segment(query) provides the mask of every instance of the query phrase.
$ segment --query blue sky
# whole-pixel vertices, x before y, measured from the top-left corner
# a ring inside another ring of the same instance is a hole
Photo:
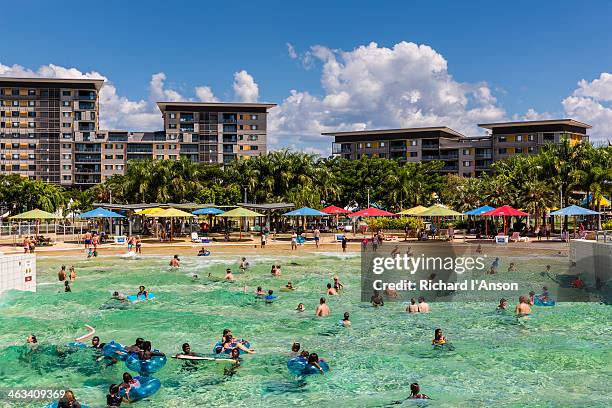
[[[328,140],[317,135],[322,131],[396,126],[429,125],[439,120],[469,134],[481,131],[469,124],[477,120],[574,116],[598,126],[592,132],[597,137],[605,137],[602,127],[612,123],[612,78],[600,76],[612,70],[612,1],[419,2],[395,1],[212,2],[192,1],[166,2],[146,1],[62,2],[24,1],[4,4],[0,33],[4,39],[0,54],[0,75],[16,73],[15,64],[42,76],[40,68],[49,64],[86,73],[95,71],[113,83],[115,95],[108,98],[108,110],[127,109],[126,114],[109,120],[109,126],[156,126],[151,116],[152,74],[163,73],[166,77],[155,95],[198,100],[194,88],[206,85],[218,100],[255,99],[282,104],[271,125],[273,145],[319,150],[328,148]],[[117,100],[146,103],[149,107],[110,107]],[[387,67],[377,66],[380,50],[389,50]],[[430,46],[432,53],[427,49],[393,48],[401,43]],[[150,114],[135,122],[126,119],[130,111]],[[450,96],[426,98],[426,94],[439,94],[449,89]],[[370,88],[376,102],[366,107]],[[249,74],[236,80],[235,74],[244,70]],[[361,83],[372,85],[362,93]],[[287,43],[296,51],[292,59]],[[293,89],[294,99],[284,103]],[[429,72],[424,78],[419,75],[421,69]],[[362,53],[353,50],[366,46]],[[446,63],[441,69],[440,58]]]

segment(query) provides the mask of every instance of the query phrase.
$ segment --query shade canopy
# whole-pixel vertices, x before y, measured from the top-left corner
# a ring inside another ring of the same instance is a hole
[[[240,207],[231,210],[215,216],[220,217],[237,218],[244,217],[264,217],[265,215],[256,212]]]
[[[155,207],[151,208],[148,208],[143,210],[138,213],[140,215],[151,215],[159,212],[164,211],[164,209],[160,207]]]
[[[349,214],[349,217],[376,217],[391,216],[395,216],[395,214],[376,208],[371,207],[366,209],[362,210]]]
[[[209,208],[202,208],[195,211],[191,214],[198,215],[216,215],[224,213],[224,211],[220,209],[212,207],[207,207]]]
[[[36,220],[49,219],[60,219],[63,217],[38,209],[34,209],[8,218],[13,219]]]
[[[330,215],[326,213],[318,210],[307,207],[305,207],[283,214],[285,216],[327,216]]]
[[[327,214],[336,215],[341,214],[345,214],[350,213],[350,211],[333,205],[330,205],[330,206],[323,208],[321,211]]]
[[[80,214],[76,217],[88,219],[89,218],[126,218],[122,215],[114,212],[103,208],[97,208],[90,211],[83,213]]]
[[[596,215],[601,213],[588,209],[574,205],[572,205],[556,211],[550,213],[551,216],[573,216],[592,215]]]
[[[431,206],[419,214],[419,216],[459,216],[463,214],[443,206],[437,204]]]
[[[525,212],[516,209],[508,205],[503,206],[499,207],[481,214],[479,215],[488,216],[502,216],[506,217],[513,216],[529,216],[529,214]]]
[[[482,206],[466,212],[463,214],[468,215],[481,215],[484,213],[495,209],[496,208],[487,205],[483,205],[485,206]]]
[[[148,214],[148,216],[153,217],[163,218],[184,217],[193,217],[193,214],[177,209],[171,207],[160,211],[156,212],[152,214]]]
[[[421,215],[422,212],[428,209],[429,208],[420,205],[404,210],[396,214],[401,215]]]
[[[598,204],[605,207],[608,207],[612,205],[611,201],[607,199],[607,198],[603,196],[598,200],[593,198],[592,193],[589,193],[588,196],[583,199],[581,203],[583,205],[591,204],[598,205]]]

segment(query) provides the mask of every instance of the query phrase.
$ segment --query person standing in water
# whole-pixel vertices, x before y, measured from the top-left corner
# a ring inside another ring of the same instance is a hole
[[[60,270],[58,273],[58,280],[61,281],[65,281],[67,276],[66,271],[66,266],[64,265],[62,265]]]
[[[178,255],[174,255],[169,264],[171,267],[176,268],[180,267],[180,260]]]
[[[228,268],[227,267],[226,272],[225,280],[230,281],[234,281],[234,278],[232,272],[230,268]]]
[[[412,298],[409,305],[407,306],[406,311],[409,313],[419,313],[419,307],[416,302],[416,298]]]
[[[317,249],[319,248],[321,236],[320,231],[317,226],[313,232],[315,244]]]
[[[69,284],[69,281],[66,280],[64,283],[65,286],[64,291],[65,292],[71,292],[71,288]]]
[[[334,287],[333,288],[331,283],[328,283],[327,286],[327,295],[332,296],[338,295],[337,291]]]
[[[324,317],[329,316],[331,312],[329,307],[326,303],[326,299],[322,297],[321,296],[320,301],[320,302],[316,309],[315,314],[318,317]]]
[[[425,298],[421,296],[418,300],[419,300],[418,309],[420,313],[429,313],[430,311],[430,306],[425,302]]]
[[[342,251],[342,252],[346,252],[347,246],[347,241],[346,236],[343,236],[341,243]]]
[[[74,266],[72,265],[69,269],[69,276],[71,281],[77,280],[76,279],[76,274]]]
[[[351,325],[351,323],[349,317],[349,312],[344,312],[343,318],[341,321],[342,325],[345,327],[347,327]]]
[[[531,309],[529,305],[529,298],[525,296],[521,296],[519,299],[519,302],[516,307],[515,310],[517,317],[522,317],[527,316],[531,314]]]

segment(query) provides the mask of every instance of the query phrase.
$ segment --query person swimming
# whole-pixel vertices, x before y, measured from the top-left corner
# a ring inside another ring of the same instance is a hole
[[[182,353],[176,355],[179,356],[181,355],[186,356],[197,356],[197,353],[192,352],[190,347],[189,343],[183,343],[182,348]]]
[[[202,247],[198,252],[198,256],[209,256],[211,252],[207,249],[204,247]]]
[[[419,384],[415,382],[410,385],[411,393],[409,397],[409,399],[431,399],[428,395],[420,393],[420,388]]]
[[[65,285],[64,292],[71,292],[71,288],[68,280],[67,280],[65,281],[64,282],[64,287]]]
[[[137,296],[138,300],[142,295],[145,299],[148,299],[148,293],[145,289],[145,288],[146,287],[141,285],[139,288],[139,293],[138,291]]]
[[[531,303],[528,297],[524,296],[520,296],[519,301],[519,302],[516,307],[515,310],[517,317],[525,317],[530,315],[531,314],[531,310],[530,305]]]
[[[165,354],[161,352],[152,350],[152,345],[150,341],[145,341],[142,343],[142,347],[141,349],[138,353],[139,360],[148,360],[152,358],[150,357],[158,356],[162,357],[166,355]]]
[[[126,347],[126,352],[131,353],[136,353],[140,352],[143,346],[144,340],[143,338],[139,337],[137,337],[133,345]]]
[[[261,286],[258,286],[256,291],[255,294],[256,297],[260,297],[265,296],[265,292],[263,290]]]
[[[227,267],[226,272],[225,280],[230,281],[234,281],[234,277],[232,272],[230,268],[228,268]]]
[[[342,284],[337,276],[334,276],[333,281],[334,282],[333,285],[334,289],[338,292],[345,287],[344,286],[343,284]]]
[[[374,290],[370,302],[374,307],[384,306],[384,301],[382,297],[378,291],[376,290]]]
[[[127,300],[126,296],[117,291],[113,291],[112,297],[111,298],[115,300],[118,300],[122,302],[127,302]]]
[[[109,391],[106,397],[107,404],[107,408],[118,408],[124,400],[124,398],[120,396],[119,391],[120,393],[120,388],[118,384],[113,384],[109,387]]]
[[[320,317],[325,317],[330,315],[331,311],[329,307],[326,303],[326,298],[322,297],[321,296],[319,304],[316,309],[315,314],[315,316]]]
[[[266,303],[270,303],[276,299],[276,296],[274,296],[274,292],[271,288],[269,291],[268,289],[268,295],[264,298],[266,302]]]
[[[298,313],[304,312],[305,311],[305,307],[303,303],[299,303],[296,309]]]
[[[291,352],[292,354],[297,356],[299,353],[301,347],[300,343],[296,342],[294,342],[291,347]]]
[[[231,335],[226,335],[223,340],[221,348],[221,351],[230,354],[234,349],[238,349],[250,354],[256,353],[255,350],[250,349],[240,342],[236,341]]]
[[[312,366],[313,366],[319,370],[321,374],[324,374],[324,370],[321,367],[319,363],[319,358],[317,354],[318,353],[311,353],[308,357],[308,364]]]
[[[436,328],[434,334],[434,338],[432,341],[432,345],[442,345],[446,343],[446,340],[444,335],[443,334],[442,329],[438,328]]]
[[[406,307],[406,311],[409,313],[419,313],[419,307],[415,298],[412,298],[409,305]]]
[[[501,300],[500,298],[500,302],[496,309],[496,310],[501,311],[507,310],[508,303],[506,299],[505,298],[502,298]]]
[[[530,291],[529,294],[529,305],[533,306],[534,305],[535,297],[535,293],[534,291]],[[520,299],[519,300],[520,302]]]
[[[57,408],[81,408],[81,404],[77,401],[73,391],[72,391],[68,389],[64,391],[64,395],[58,400]]]
[[[332,296],[334,296],[338,294],[336,289],[332,287],[332,285],[333,284],[329,283],[327,285],[327,295]]]
[[[31,334],[27,337],[26,342],[29,344],[34,344],[38,343],[37,338],[34,334]]]
[[[178,255],[176,253],[170,261],[169,265],[172,267],[176,268],[180,267],[180,260]]]
[[[239,268],[242,271],[244,271],[248,269],[250,265],[246,258],[247,257],[242,257],[241,262]]]
[[[92,336],[91,344],[90,348],[98,349],[102,349],[105,345],[105,343],[100,343],[100,339],[99,336],[94,336],[93,338]]]
[[[129,396],[129,392],[132,388],[136,388],[140,387],[140,384],[138,380],[134,379],[130,373],[126,372],[124,372],[122,378],[123,382],[119,385],[120,391],[121,389],[125,390],[126,401],[130,401],[131,400]]]
[[[290,280],[285,287],[286,289],[291,290],[295,290],[295,288]]]
[[[351,325],[351,323],[349,317],[349,312],[344,312],[343,318],[341,321],[342,325],[346,327]]]

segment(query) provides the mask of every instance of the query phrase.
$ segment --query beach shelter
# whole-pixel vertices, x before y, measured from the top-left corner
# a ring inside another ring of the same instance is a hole
[[[307,207],[304,207],[299,209],[283,214],[283,216],[290,216],[294,217],[307,216],[315,216],[319,217],[323,216],[327,216],[330,215],[324,212]]]
[[[438,204],[429,207],[425,210],[420,213],[419,216],[433,216],[438,217],[455,216],[459,216],[463,215],[462,213],[455,211],[451,209]]]
[[[38,209],[34,209],[8,218],[10,219],[19,220],[36,220],[36,236],[38,236],[40,220],[59,219],[63,217]]]
[[[188,218],[193,217],[193,214],[174,208],[170,207],[165,209],[161,209],[161,211],[156,211],[145,215],[149,217],[164,218],[170,218],[170,236],[169,238],[172,242],[173,234],[173,218]]]
[[[595,211],[574,205],[572,205],[550,213],[551,216],[574,216],[574,235],[576,232],[577,217],[580,216],[595,215],[599,215],[600,212]]]
[[[401,215],[420,216],[422,212],[428,209],[429,208],[420,205],[404,210],[396,214]]]
[[[483,216],[499,217],[503,217],[504,229],[504,235],[506,234],[507,226],[507,218],[510,217],[515,216],[519,217],[524,216],[529,216],[529,214],[525,212],[516,209],[508,205],[503,206],[499,207],[481,214]]]
[[[395,216],[395,214],[376,208],[371,207],[366,209],[364,209],[347,215],[350,217],[384,217]]]
[[[137,214],[141,215],[152,215],[158,212],[160,212],[164,210],[163,208],[159,207],[152,207],[154,208],[149,208],[142,210]]]
[[[233,209],[228,211],[221,214],[216,215],[216,217],[233,218],[247,218],[264,217],[266,215],[255,212],[251,210],[240,207]],[[240,240],[242,237],[242,224],[241,222],[240,233]]]
[[[90,211],[77,215],[78,218],[88,219],[93,218],[125,218],[125,216],[103,208],[97,208]]]

